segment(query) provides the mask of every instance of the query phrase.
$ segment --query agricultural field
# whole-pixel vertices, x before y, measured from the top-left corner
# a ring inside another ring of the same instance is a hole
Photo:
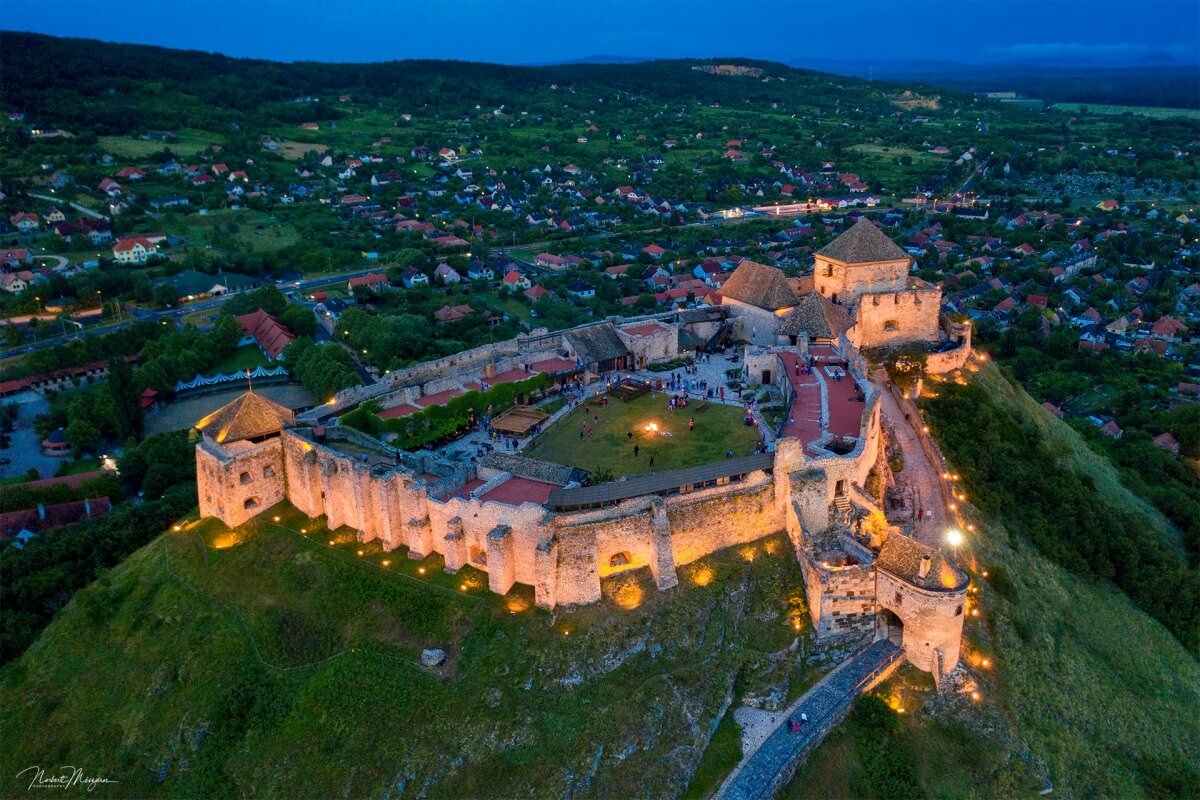
[[[118,157],[135,161],[169,149],[178,156],[190,157],[211,146],[223,144],[226,140],[222,135],[208,131],[185,128],[174,132],[176,136],[174,140],[167,142],[156,140],[148,140],[131,136],[102,136],[98,138],[98,145],[104,151]]]

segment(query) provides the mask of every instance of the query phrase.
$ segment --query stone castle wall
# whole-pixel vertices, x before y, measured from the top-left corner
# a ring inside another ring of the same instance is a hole
[[[882,294],[870,294],[861,298],[857,308],[856,321],[853,331],[854,345],[860,349],[882,347],[913,341],[937,342],[939,338],[939,322],[941,299],[941,290],[935,289],[910,289]]]
[[[943,374],[962,368],[970,357],[972,350],[972,325],[968,322],[955,322],[943,315],[941,319],[942,328],[951,342],[956,342],[958,346],[953,349],[929,354],[926,358],[925,371],[934,374]]]

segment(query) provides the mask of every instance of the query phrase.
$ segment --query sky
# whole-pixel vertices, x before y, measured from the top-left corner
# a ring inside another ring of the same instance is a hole
[[[1002,0],[755,0],[751,4],[724,0],[109,0],[4,0],[0,5],[0,28],[207,51],[273,60],[368,61],[414,58],[444,58],[519,64],[553,63],[600,55],[643,58],[742,56],[802,65],[807,61],[890,61],[925,60],[976,63],[1053,59],[1075,62],[1127,64],[1165,56],[1182,63],[1200,63],[1200,3],[1195,0]]]

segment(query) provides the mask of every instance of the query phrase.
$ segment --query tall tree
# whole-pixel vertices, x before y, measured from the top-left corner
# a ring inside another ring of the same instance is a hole
[[[143,413],[140,400],[140,395],[134,382],[132,368],[124,358],[116,358],[111,362],[108,379],[115,412],[115,419],[118,437],[123,441],[130,437],[141,439],[143,425]]]

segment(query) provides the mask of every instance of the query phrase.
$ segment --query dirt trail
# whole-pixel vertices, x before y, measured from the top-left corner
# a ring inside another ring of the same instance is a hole
[[[882,414],[886,425],[894,433],[902,453],[903,469],[897,476],[897,480],[914,490],[917,508],[924,510],[926,519],[916,524],[914,537],[926,544],[939,545],[942,534],[953,518],[945,506],[942,495],[940,469],[930,461],[921,447],[917,433],[905,416],[890,390],[881,387]]]

